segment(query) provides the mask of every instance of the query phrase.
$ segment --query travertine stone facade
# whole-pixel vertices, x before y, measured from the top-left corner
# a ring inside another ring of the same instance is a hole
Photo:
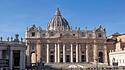
[[[26,47],[24,42],[22,42],[22,37],[20,42],[19,40],[18,37],[18,34],[16,34],[15,37],[14,41],[12,37],[11,36],[11,41],[9,41],[9,36],[7,39],[8,41],[2,41],[2,37],[1,36],[0,45],[0,59],[8,59],[9,61],[9,67],[0,67],[0,70],[15,70],[13,69],[24,70],[25,68],[25,55]]]
[[[66,19],[62,17],[61,13],[60,12],[58,8],[55,15],[50,21],[47,26],[47,28],[46,30],[42,30],[42,29],[39,25],[38,29],[33,23],[32,27],[28,28],[28,26],[25,33],[25,40],[27,47],[26,56],[27,54],[27,65],[28,65],[32,62],[38,62],[41,60],[45,63],[77,63],[86,62],[91,63],[89,62],[96,63],[96,62],[103,63],[108,63],[107,58],[107,50],[106,33],[105,28],[102,28],[100,24],[96,29],[94,26],[93,30],[87,30],[87,26],[85,29],[86,30],[80,30],[80,27],[75,27],[75,30],[72,30],[72,26],[69,26],[69,25]],[[36,60],[32,60],[32,58],[36,58],[34,59]],[[35,56],[33,57],[33,54],[35,54]]]

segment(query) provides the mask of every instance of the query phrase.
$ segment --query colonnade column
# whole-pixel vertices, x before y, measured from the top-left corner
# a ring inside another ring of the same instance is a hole
[[[65,44],[63,44],[63,61],[65,64],[65,55],[66,57],[65,52]]]
[[[76,62],[80,61],[78,59],[78,54],[79,56],[78,51],[78,47],[79,47],[77,43],[76,46]]]
[[[89,54],[88,56],[89,50],[88,44],[86,44],[86,62],[89,62],[89,57],[88,59]]]
[[[20,70],[23,70],[24,69],[23,64],[25,62],[23,62],[25,58],[24,57],[23,55],[25,55],[24,52],[25,51],[20,50]]]
[[[71,43],[71,51],[70,54],[71,52],[70,58],[71,56],[71,64],[73,61],[73,45]]]
[[[107,52],[107,47],[108,46],[104,45],[104,63],[108,63]]]
[[[10,59],[9,57],[9,63],[10,69],[8,70],[13,70],[13,50],[10,50],[10,57],[9,55]]]
[[[25,44],[27,45],[26,56],[27,54],[27,66],[30,66],[31,61],[31,57],[30,50],[31,49],[29,44]]]
[[[2,50],[0,50],[0,59],[2,59]],[[0,70],[3,70],[3,68],[0,68]]]
[[[60,61],[60,44],[58,44],[58,64]]]
[[[41,47],[40,43],[38,43],[37,48],[38,48],[37,53],[37,62],[40,62],[41,60]]]
[[[94,61],[94,63],[96,63],[98,59],[97,56],[97,46],[98,45],[94,44],[93,55],[94,59],[93,57]]]
[[[57,61],[57,45],[55,43],[55,64]]]
[[[0,50],[0,59],[2,59],[2,50]]]
[[[47,63],[49,63],[49,44],[47,44]]]

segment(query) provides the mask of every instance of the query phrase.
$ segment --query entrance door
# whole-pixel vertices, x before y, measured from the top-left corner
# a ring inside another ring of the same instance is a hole
[[[86,58],[85,55],[82,55],[81,57],[81,61],[84,62],[86,62]]]
[[[50,62],[54,62],[54,56],[52,54],[50,57]]]
[[[99,62],[103,63],[103,53],[101,52],[99,52]]]
[[[66,55],[66,62],[70,62],[70,55]]]

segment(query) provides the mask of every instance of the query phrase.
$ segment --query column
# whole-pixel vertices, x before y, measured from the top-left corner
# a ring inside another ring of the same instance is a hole
[[[27,54],[27,66],[30,66],[31,60],[30,47],[30,45],[27,45],[26,56]]]
[[[26,61],[25,56],[26,56],[25,53],[26,53],[24,48],[24,52],[23,57],[24,57],[23,64],[24,70],[25,68],[25,59]]]
[[[23,70],[23,63],[24,59],[23,52],[24,51],[20,50],[20,70]]]
[[[55,64],[57,61],[57,45],[55,43]]]
[[[47,63],[49,63],[49,44],[47,44]]]
[[[63,61],[65,64],[65,55],[66,57],[65,52],[65,44],[63,44]]]
[[[2,59],[2,50],[0,50],[0,59]]]
[[[79,43],[79,62],[81,62],[81,45]]]
[[[108,46],[104,45],[104,63],[108,63],[107,52],[107,47]]]
[[[60,63],[60,44],[58,44],[58,63]]]
[[[13,70],[13,52],[14,51],[10,50],[10,57],[9,55],[10,59],[9,57],[9,63],[10,69],[8,70]]]
[[[0,59],[2,59],[2,50],[0,50]],[[3,68],[0,68],[0,70],[3,70]]]
[[[40,62],[41,60],[41,46],[39,42],[37,45],[37,62]]]
[[[79,50],[78,47],[79,47],[77,43],[76,46],[76,62],[80,61],[78,59],[78,54],[79,56],[78,51]]]
[[[71,64],[73,61],[73,45],[71,43],[71,53],[70,51],[71,55],[70,54],[71,57]]]
[[[96,63],[98,59],[97,56],[98,52],[97,54],[97,46],[98,45],[94,44],[93,53],[93,58],[94,56],[93,60],[94,58],[94,63]]]
[[[86,44],[86,62],[89,62],[89,57],[88,59],[89,54],[88,56],[89,52],[88,54],[89,50],[88,44]]]

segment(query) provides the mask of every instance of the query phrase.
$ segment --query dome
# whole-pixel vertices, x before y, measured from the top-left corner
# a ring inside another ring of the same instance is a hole
[[[69,25],[67,21],[64,17],[62,17],[60,12],[58,7],[55,14],[55,15],[49,22],[47,26],[47,29],[50,30],[65,30],[70,29]]]

